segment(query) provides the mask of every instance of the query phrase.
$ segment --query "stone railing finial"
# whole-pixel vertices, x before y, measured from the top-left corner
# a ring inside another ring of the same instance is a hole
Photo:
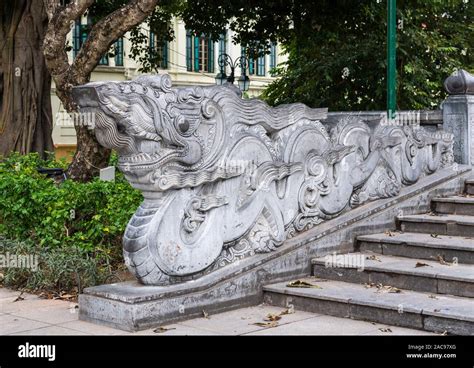
[[[444,86],[447,92],[451,95],[470,94],[474,94],[474,76],[465,70],[461,69],[457,70],[446,79],[444,83]]]

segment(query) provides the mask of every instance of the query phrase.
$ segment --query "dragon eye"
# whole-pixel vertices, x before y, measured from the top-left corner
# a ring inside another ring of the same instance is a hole
[[[183,122],[178,125],[180,126],[178,126],[180,131],[182,132],[180,133],[185,133],[189,130],[190,126],[190,124],[188,120],[184,120]]]

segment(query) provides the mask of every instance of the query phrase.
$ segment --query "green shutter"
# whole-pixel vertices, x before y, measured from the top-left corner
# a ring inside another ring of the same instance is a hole
[[[73,35],[73,57],[75,58],[77,55],[81,47],[82,42],[82,38],[81,31],[82,29],[80,21],[76,21],[75,24]]]
[[[193,36],[194,40],[194,71],[199,72],[199,46],[200,38],[196,36]]]
[[[115,65],[117,66],[121,66],[125,65],[122,63],[124,62],[123,57],[124,50],[123,43],[123,38],[121,38],[117,40],[115,44]]]
[[[167,69],[168,67],[168,41],[164,41],[163,48],[162,61],[161,66],[163,69]]]
[[[186,31],[186,61],[187,71],[192,71],[192,37],[189,31]]]

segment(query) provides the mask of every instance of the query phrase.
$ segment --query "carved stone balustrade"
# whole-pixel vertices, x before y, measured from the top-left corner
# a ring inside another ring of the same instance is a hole
[[[301,103],[271,107],[257,99],[242,99],[236,88],[224,86],[173,88],[169,75],[139,77],[133,81],[93,83],[74,88],[73,95],[81,111],[95,114],[95,135],[101,144],[119,152],[119,168],[131,184],[143,193],[144,201],[131,219],[124,235],[124,256],[127,265],[141,283],[149,285],[168,285],[198,278],[209,273],[216,273],[230,264],[262,253],[275,252],[287,239],[367,202],[398,195],[402,187],[416,183],[419,179],[453,163],[453,135],[440,130],[431,132],[418,125],[400,125],[381,122],[365,122],[358,117],[347,116],[332,124],[323,123],[327,113],[326,109],[311,109]]]

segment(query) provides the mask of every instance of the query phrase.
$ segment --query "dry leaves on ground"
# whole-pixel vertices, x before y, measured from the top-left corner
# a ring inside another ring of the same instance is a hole
[[[422,262],[418,262],[415,264],[415,268],[424,267],[432,267],[432,266],[426,263]]]
[[[12,301],[14,302],[23,301],[25,298],[22,297],[23,292],[21,292],[19,296],[14,300]]]
[[[284,315],[292,314],[295,313],[294,306],[292,305],[285,310],[280,313],[281,316]]]
[[[369,255],[371,256],[367,256],[366,259],[368,260],[372,260],[380,262],[382,262],[378,256],[374,255]]]
[[[163,333],[170,330],[174,330],[177,328],[168,328],[160,326],[160,327],[157,328],[152,331],[155,333]]]
[[[280,320],[282,318],[280,314],[276,314],[270,313],[264,318],[265,321],[269,321],[271,322]]]
[[[374,284],[376,283],[368,283],[364,284],[366,288],[368,288],[376,287],[378,292],[399,293],[401,293],[401,291],[399,288],[392,286],[388,285],[384,285],[380,283]]]
[[[389,328],[380,328],[378,329],[382,332],[391,332],[393,331]]]
[[[302,288],[310,288],[323,289],[319,285],[310,283],[302,280],[297,280],[291,282],[286,285],[287,287]]]
[[[268,313],[264,319],[264,322],[257,322],[252,324],[261,327],[270,328],[279,326],[278,325],[278,321],[283,317],[281,316],[295,313],[294,308],[295,307],[291,306],[290,307],[284,310],[277,314],[275,313]]]
[[[269,322],[257,322],[252,324],[258,326],[260,327],[269,328],[277,327],[278,326],[278,322],[276,321],[271,321]]]
[[[442,255],[437,255],[437,257],[436,258],[439,263],[443,265],[451,266],[454,263],[450,262],[447,262]]]

